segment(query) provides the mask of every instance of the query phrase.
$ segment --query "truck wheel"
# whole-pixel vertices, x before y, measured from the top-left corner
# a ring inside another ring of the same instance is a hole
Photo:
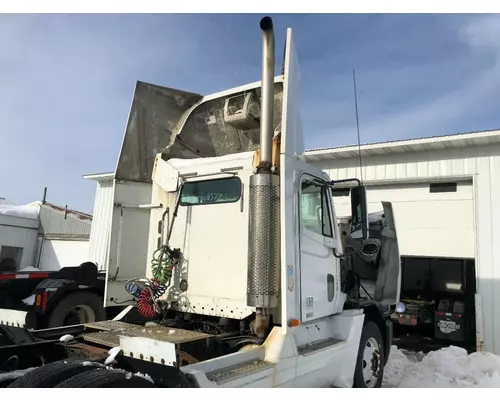
[[[56,362],[47,364],[32,371],[19,378],[9,385],[8,388],[52,388],[62,382],[75,375],[79,374],[100,368],[104,368],[104,365],[98,363],[81,360],[62,360]]]
[[[360,341],[357,360],[354,377],[354,387],[359,388],[380,388],[382,384],[384,367],[384,353],[382,336],[378,327],[374,322],[368,320],[364,325]]]
[[[58,388],[152,388],[157,387],[151,382],[144,378],[122,370],[102,369],[98,369],[93,371],[81,373],[66,380],[55,387]]]
[[[49,328],[87,323],[99,321],[106,319],[106,313],[103,304],[103,298],[94,293],[86,291],[72,293],[65,297],[58,303],[49,316],[47,326]]]

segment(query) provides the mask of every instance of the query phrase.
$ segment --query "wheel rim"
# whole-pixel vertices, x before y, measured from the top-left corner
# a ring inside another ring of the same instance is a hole
[[[78,305],[73,308],[66,316],[64,319],[64,325],[69,325],[87,323],[95,322],[96,320],[95,314],[92,308],[86,305]]]
[[[378,379],[380,375],[381,366],[380,359],[380,346],[375,338],[369,338],[365,344],[363,355],[362,364],[363,378],[366,386],[369,388],[375,387],[377,383]]]

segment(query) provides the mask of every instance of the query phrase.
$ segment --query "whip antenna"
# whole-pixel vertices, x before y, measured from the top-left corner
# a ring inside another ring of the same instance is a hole
[[[353,68],[353,79],[354,93],[355,109],[356,121],[357,131],[358,149],[358,153],[360,169],[360,178],[361,184],[363,181],[362,161],[361,150],[360,132],[359,125],[358,107],[357,98],[356,79],[355,75],[355,71]]]

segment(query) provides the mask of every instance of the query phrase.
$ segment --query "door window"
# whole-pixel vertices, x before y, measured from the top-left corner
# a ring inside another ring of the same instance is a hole
[[[317,234],[332,238],[333,236],[331,215],[327,195],[327,190],[326,186],[316,181],[310,180],[304,180],[301,185],[301,197],[300,201],[302,226],[306,229]]]

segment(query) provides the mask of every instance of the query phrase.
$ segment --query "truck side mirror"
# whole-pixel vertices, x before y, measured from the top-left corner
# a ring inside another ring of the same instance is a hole
[[[363,240],[368,238],[368,225],[369,227],[368,216],[366,198],[366,188],[362,185],[360,185],[355,187],[351,188],[350,192],[351,206],[351,237],[354,239],[363,239]]]

